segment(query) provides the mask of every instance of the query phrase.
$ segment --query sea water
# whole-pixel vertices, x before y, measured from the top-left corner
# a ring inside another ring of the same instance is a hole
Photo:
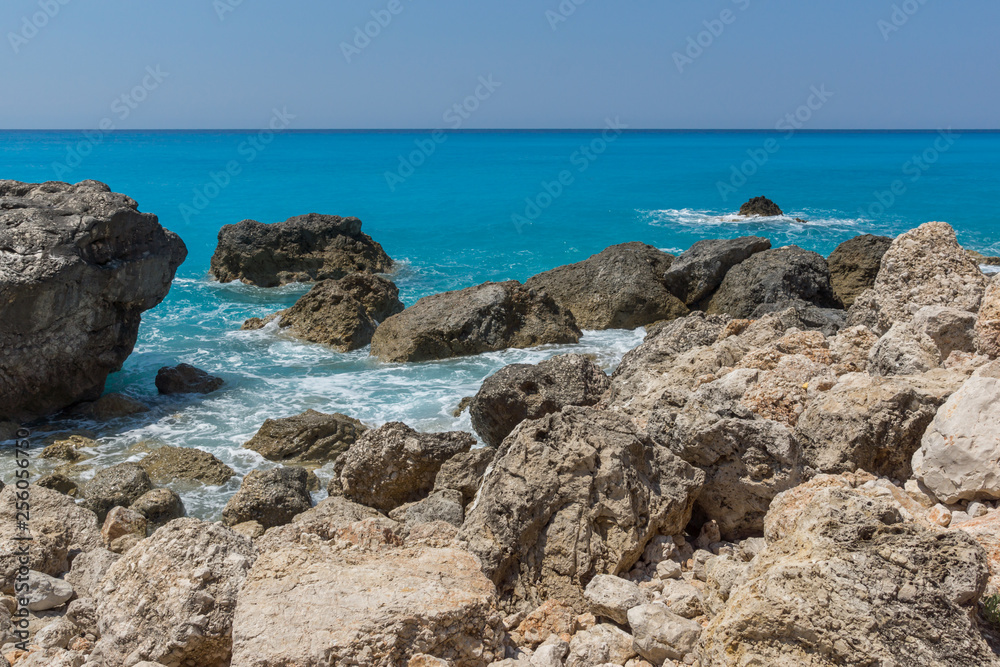
[[[125,393],[150,406],[150,412],[102,423],[54,419],[32,426],[39,446],[69,432],[90,431],[100,443],[97,456],[84,462],[83,480],[105,465],[139,459],[150,449],[163,444],[207,449],[234,468],[239,475],[221,488],[176,484],[191,515],[214,520],[246,471],[274,466],[242,446],[268,417],[286,417],[308,409],[349,414],[373,426],[397,420],[423,431],[471,430],[468,414],[452,416],[461,398],[474,395],[483,379],[508,363],[536,362],[569,351],[591,353],[608,372],[643,338],[643,330],[586,332],[579,345],[549,346],[418,364],[384,364],[369,358],[367,349],[345,354],[290,338],[271,326],[259,331],[240,331],[242,321],[290,306],[308,287],[259,288],[214,282],[207,271],[220,226],[249,218],[268,223],[311,212],[356,216],[397,263],[393,278],[407,306],[426,295],[494,280],[524,280],[537,272],[584,259],[612,244],[638,240],[676,254],[698,240],[756,234],[769,238],[775,247],[792,244],[827,255],[842,241],[861,233],[896,235],[931,219],[951,222],[964,246],[1000,256],[1000,134],[950,131],[915,133],[600,132],[388,133],[128,132],[59,132],[0,132],[0,178],[29,181],[97,179],[130,196],[184,239],[190,252],[164,302],[144,315],[137,345],[121,371],[110,376],[105,391]],[[152,381],[158,368],[184,361],[226,379],[224,388],[208,396],[159,396]],[[784,208],[784,217],[746,220],[734,216],[741,203],[754,196],[766,195]],[[0,479],[10,482],[14,453],[0,449]],[[53,466],[36,458],[34,472],[42,475]],[[329,467],[317,471],[325,483]]]

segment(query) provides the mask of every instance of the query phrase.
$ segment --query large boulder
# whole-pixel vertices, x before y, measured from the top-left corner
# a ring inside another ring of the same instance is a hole
[[[905,522],[892,496],[871,494],[847,487],[825,483],[814,488],[799,487],[776,497],[766,520],[768,547],[753,560],[744,582],[733,586],[724,609],[709,623],[702,636],[702,664],[717,666],[767,665],[771,667],[893,665],[975,667],[995,667],[1000,664],[972,620],[988,577],[986,555],[971,537],[959,531],[944,532]]]
[[[632,329],[662,320],[670,320],[687,314],[687,307],[664,285],[664,276],[673,261],[673,256],[645,244],[634,242],[610,247],[584,261],[559,267],[532,277],[525,283],[528,288],[546,292],[573,314],[578,325],[584,329]]]
[[[730,269],[707,307],[707,312],[714,314],[726,314],[738,318],[752,318],[771,311],[773,307],[796,302],[815,305],[820,308],[836,308],[840,305],[830,283],[830,272],[825,259],[816,253],[804,250],[794,245],[758,253]]]
[[[496,452],[494,448],[484,447],[457,454],[449,459],[442,465],[435,478],[434,491],[446,489],[454,490],[461,493],[463,507],[469,505],[475,498],[487,470],[494,460]]]
[[[754,216],[772,217],[785,215],[779,206],[769,199],[763,196],[758,196],[751,199],[740,206],[739,215],[746,217]]]
[[[108,570],[95,595],[100,636],[91,658],[98,664],[130,665],[142,660],[159,662],[168,667],[195,665],[202,667],[224,667],[229,665],[232,646],[232,625],[238,592],[258,553],[249,540],[218,524],[206,523],[190,517],[171,522],[132,548]]]
[[[944,404],[934,418],[912,460],[914,476],[945,503],[955,503],[961,500],[1000,499],[1000,370],[1000,360],[978,369]]]
[[[868,370],[871,374],[883,376],[918,374],[944,365],[953,352],[975,354],[975,331],[976,315],[968,311],[946,306],[926,306],[917,311],[911,321],[901,321],[894,323],[873,348],[870,354]]]
[[[308,473],[304,468],[294,467],[280,467],[271,470],[263,471],[254,470],[247,474],[244,478],[238,491],[227,503],[222,512],[222,520],[227,525],[232,526],[249,521],[256,521],[266,528],[287,524],[297,515],[310,509],[312,505],[311,497],[308,490]]]
[[[154,382],[159,393],[166,395],[195,393],[206,394],[216,391],[225,383],[222,378],[213,376],[202,370],[188,364],[183,363],[173,367],[164,367],[159,369]]]
[[[919,309],[926,306],[947,306],[971,312],[978,312],[987,281],[979,267],[959,245],[952,227],[945,222],[929,222],[896,238],[884,256],[873,288],[860,295],[850,309],[849,324],[865,324],[881,335],[888,331],[896,322],[909,322]]]
[[[168,446],[163,446],[154,450],[140,461],[139,465],[146,471],[152,481],[160,484],[178,480],[194,480],[210,485],[220,485],[226,483],[236,472],[209,452],[192,448]]]
[[[411,362],[443,359],[511,348],[524,348],[553,343],[577,343],[582,335],[571,313],[553,300],[551,296],[528,288],[515,281],[499,283],[487,283],[473,287],[424,297],[402,312],[392,316],[380,324],[372,339],[371,355],[388,362]]]
[[[846,308],[850,308],[858,296],[875,285],[876,278],[880,269],[882,258],[891,246],[893,239],[888,237],[865,234],[853,238],[841,243],[827,259],[831,275],[831,284],[836,295]]]
[[[253,437],[244,444],[245,448],[258,452],[268,460],[284,463],[308,464],[324,464],[333,461],[347,450],[368,429],[360,421],[339,413],[327,414],[311,410],[287,418],[267,419]]]
[[[83,487],[84,500],[80,504],[93,512],[102,524],[109,510],[116,506],[129,507],[134,501],[153,488],[150,478],[141,464],[128,462],[114,465],[100,470]]]
[[[359,273],[349,275],[339,280],[329,280],[320,282],[290,308],[264,319],[254,318],[247,321],[242,328],[250,330],[260,328],[277,317],[279,328],[303,340],[327,345],[341,352],[356,350],[369,344],[379,323],[404,309],[395,284],[380,276]]]
[[[720,240],[708,239],[698,241],[686,251],[676,258],[664,276],[664,282],[669,290],[688,306],[693,307],[710,298],[722,282],[729,270],[755,254],[771,249],[771,242],[763,237],[750,236],[741,238]]]
[[[338,532],[359,521],[384,518],[383,514],[374,509],[348,500],[337,495],[325,499],[312,508],[295,516],[290,523],[268,529],[263,536],[259,537],[256,543],[262,551],[271,551],[299,541],[303,535],[314,535],[324,540],[333,539]]]
[[[991,280],[984,295],[975,327],[977,348],[980,353],[991,358],[1000,357],[1000,274]]]
[[[516,425],[526,419],[535,419],[560,410],[567,405],[587,406],[596,404],[609,386],[610,381],[607,375],[586,356],[577,354],[559,355],[536,365],[516,364],[506,366],[485,380],[470,407],[472,426],[488,446],[497,447]]]
[[[132,503],[130,508],[145,517],[152,529],[157,528],[177,518],[185,517],[186,511],[179,495],[171,489],[163,488],[158,488],[145,493]]]
[[[394,264],[379,244],[361,231],[362,224],[359,219],[312,213],[290,218],[283,223],[268,224],[246,219],[234,225],[225,225],[219,230],[217,247],[211,259],[211,271],[220,282],[240,281],[263,287],[272,287],[288,283],[338,279],[354,272],[386,273]]]
[[[50,414],[77,402],[100,398],[109,373],[119,370],[135,345],[142,313],[160,303],[168,292],[176,270],[186,257],[186,247],[177,235],[162,228],[154,214],[138,212],[138,203],[98,182],[32,184],[0,180],[0,349],[5,350],[0,363],[0,420],[23,421]]]
[[[391,422],[363,434],[348,451],[337,459],[334,465],[334,476],[329,485],[330,495],[342,495],[351,500],[387,513],[404,504],[424,499],[434,487],[435,479],[443,464],[456,455],[470,450],[476,443],[470,434],[462,432],[434,433],[419,433],[399,422]]]
[[[698,490],[705,480],[705,474],[682,461],[664,447],[655,445],[639,435],[627,418],[590,408],[568,407],[558,413],[523,423],[505,439],[458,536],[481,559],[485,573],[497,584],[503,601],[511,609],[530,610],[548,598],[558,599],[577,608],[580,613],[587,611],[582,591],[596,574],[617,574],[630,570],[655,534],[679,534],[687,524]]]

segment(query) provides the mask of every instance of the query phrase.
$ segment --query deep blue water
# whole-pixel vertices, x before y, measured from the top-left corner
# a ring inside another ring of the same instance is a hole
[[[466,359],[406,366],[378,364],[362,351],[343,355],[266,331],[238,332],[244,319],[291,305],[304,288],[261,289],[213,283],[206,275],[219,227],[247,218],[273,223],[308,211],[354,216],[400,265],[394,278],[407,305],[424,295],[490,280],[524,279],[540,271],[582,259],[614,243],[638,240],[675,253],[701,238],[761,234],[778,246],[792,243],[826,254],[847,237],[866,232],[894,235],[930,220],[950,221],[967,247],[1000,256],[1000,134],[980,133],[723,133],[459,133],[436,143],[429,133],[283,133],[267,137],[235,132],[164,133],[0,132],[0,177],[28,181],[97,179],[130,196],[186,241],[190,254],[165,302],[145,315],[139,342],[123,371],[110,377],[107,389],[134,395],[154,407],[146,416],[104,425],[86,425],[102,438],[97,465],[137,456],[137,443],[159,442],[210,449],[242,473],[262,463],[258,455],[239,448],[266,417],[293,414],[308,408],[345,412],[372,424],[399,419],[419,429],[470,429],[467,417],[450,416],[459,399],[476,391],[481,380],[507,362],[541,360],[568,347],[507,352]],[[204,399],[158,397],[152,381],[158,367],[183,360],[224,376],[229,384],[220,392]],[[641,340],[642,331],[590,333],[578,348],[597,353],[608,369]],[[768,195],[789,217],[748,222],[731,218],[742,202],[756,195]],[[193,514],[213,517],[238,480],[221,490],[184,489],[185,500]]]

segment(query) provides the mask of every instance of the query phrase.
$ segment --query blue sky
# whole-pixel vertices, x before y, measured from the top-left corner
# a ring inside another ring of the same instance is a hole
[[[615,115],[632,128],[774,128],[779,119],[798,114],[806,129],[1000,128],[1000,41],[1000,4],[994,0],[825,0],[284,0],[4,0],[0,8],[0,63],[4,76],[0,105],[0,129],[83,129],[111,121],[116,129],[258,128],[264,126],[277,108],[295,116],[294,128],[449,128],[460,119],[461,128],[594,128]],[[812,88],[830,93],[815,97]]]

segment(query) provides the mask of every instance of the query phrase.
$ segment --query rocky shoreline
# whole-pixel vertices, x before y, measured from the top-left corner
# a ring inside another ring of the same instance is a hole
[[[137,461],[104,468],[84,483],[74,477],[97,443],[82,434],[53,442],[39,455],[60,467],[31,485],[30,589],[14,595],[20,565],[14,479],[0,493],[0,666],[297,667],[338,665],[492,667],[1000,666],[1000,278],[983,275],[985,258],[961,248],[950,225],[931,221],[894,239],[865,235],[846,241],[829,257],[757,237],[701,241],[677,257],[640,243],[627,243],[521,282],[490,283],[427,297],[405,309],[388,272],[393,262],[355,219],[313,214],[270,225],[249,221],[223,228],[211,267],[216,278],[267,286],[303,281],[316,285],[286,311],[244,324],[346,351],[367,347],[381,363],[420,363],[517,347],[577,342],[582,330],[646,327],[646,337],[609,376],[583,354],[503,367],[464,402],[476,433],[421,433],[400,422],[369,426],[346,414],[305,413],[266,421],[244,446],[279,466],[247,474],[215,523],[188,517],[174,485],[226,483],[235,472],[207,451],[160,446]],[[183,243],[131,200],[96,182],[37,185],[0,180],[0,341],[2,348],[0,430],[67,409],[98,419],[145,408],[100,390],[134,346],[140,313],[162,300],[184,254]],[[155,384],[160,393],[224,392],[223,380],[182,363],[161,369]],[[316,468],[331,467],[326,499],[314,505]],[[774,203],[759,197],[746,206],[746,215],[781,215]],[[31,640],[18,646],[22,606]]]

